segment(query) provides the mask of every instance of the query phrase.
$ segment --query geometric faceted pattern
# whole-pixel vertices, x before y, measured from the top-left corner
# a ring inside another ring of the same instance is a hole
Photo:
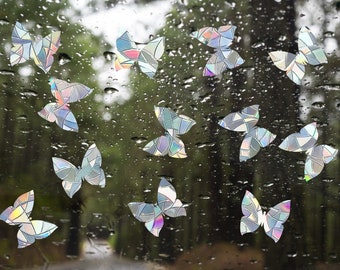
[[[323,63],[327,63],[327,58],[325,53],[317,44],[316,39],[309,29],[306,27],[302,27],[300,30],[298,40],[298,49],[299,51],[297,55],[288,52],[280,51],[274,51],[269,53],[269,57],[270,56],[275,66],[284,71],[286,71],[287,76],[294,82],[299,85],[303,84],[302,83],[302,79],[305,74],[305,65],[309,64],[314,65],[318,65]]]
[[[240,161],[245,161],[255,156],[259,152],[261,147],[266,147],[275,139],[276,135],[270,132],[266,128],[255,127],[259,119],[259,105],[254,105],[247,107],[240,112],[231,113],[219,121],[219,125],[224,128],[232,131],[243,132],[246,134],[241,144],[239,157]]]
[[[163,37],[157,38],[151,41],[141,49],[138,48],[136,44],[132,39],[128,31],[118,38],[116,42],[116,57],[114,65],[115,65],[115,70],[125,69],[129,68],[136,62],[138,63],[140,70],[144,73],[150,78],[154,77],[158,67],[158,61],[162,56],[164,52],[165,47],[164,43],[166,39]]]
[[[173,217],[186,216],[186,212],[185,207],[182,203],[177,197],[176,192],[174,188],[166,179],[162,177],[158,189],[157,204],[153,204],[141,202],[132,202],[128,204],[129,207],[134,217],[138,220],[145,223],[145,227],[155,236],[158,237],[164,223],[163,215],[168,215],[166,216]]]
[[[299,133],[295,133],[288,136],[279,146],[281,149],[292,152],[306,152],[307,156],[305,164],[304,173],[304,180],[308,181],[317,176],[321,173],[324,167],[324,164],[327,164],[336,158],[338,150],[328,145],[315,145],[318,138],[318,133],[315,122],[307,125],[302,128]]]
[[[54,60],[53,56],[57,51],[60,45],[60,37],[61,33],[60,31],[54,32],[47,36],[43,38],[37,39],[34,41],[29,32],[25,29],[21,23],[16,22],[15,26],[12,32],[12,40],[13,46],[10,52],[10,62],[12,66],[22,63],[30,59],[33,59],[36,65],[46,73],[50,70]]]
[[[290,212],[290,205],[291,201],[287,200],[280,203],[271,208],[267,213],[263,211],[257,200],[251,192],[247,191],[246,192],[242,201],[241,207],[243,215],[240,222],[240,229],[241,235],[248,233],[252,233],[258,229],[258,227],[263,226],[266,234],[276,242],[278,242],[283,232],[284,227],[283,224],[288,219]]]
[[[170,109],[163,107],[159,107],[155,106],[154,108],[157,119],[166,131],[165,135],[159,137],[153,140],[146,145],[143,150],[153,155],[158,156],[164,156],[168,154],[170,157],[177,158],[186,158],[187,156],[184,144],[177,136],[187,133],[196,122],[192,119],[186,116],[182,115],[178,115]]]
[[[83,159],[82,164],[80,168],[78,168],[69,162],[61,158],[53,157],[52,159],[53,163],[53,167],[56,174],[62,181],[62,185],[67,195],[72,198],[75,193],[80,189],[84,178],[89,184],[93,185],[97,185],[101,187],[105,187],[106,181],[104,172],[101,167],[102,161],[101,155],[98,149],[95,144],[92,144],[87,151]]]
[[[40,111],[39,110],[38,115],[50,122],[55,122],[61,128],[67,131],[71,131],[78,132],[78,125],[74,115],[69,108],[69,104],[80,100],[88,96],[93,91],[88,87],[79,83],[68,83],[65,81],[53,78],[52,77],[49,81],[51,88],[52,95],[55,97],[57,102],[49,103]]]
[[[14,203],[14,205],[9,207],[3,211],[0,215],[0,219],[10,225],[19,225],[19,229],[17,234],[18,244],[18,248],[24,248],[34,243],[36,239],[42,239],[47,237],[53,233],[57,228],[57,226],[51,223],[39,220],[31,220],[30,215],[33,209],[34,201],[34,191],[32,190],[19,196]]]
[[[191,36],[197,39],[204,44],[215,49],[215,53],[211,56],[207,62],[203,71],[203,76],[217,76],[222,74],[224,70],[228,69],[232,69],[239,66],[244,63],[244,61],[237,52],[229,48],[234,38],[234,34],[237,27],[232,25],[225,25],[227,26],[222,26],[217,29],[212,27],[206,27],[192,33],[191,32]]]

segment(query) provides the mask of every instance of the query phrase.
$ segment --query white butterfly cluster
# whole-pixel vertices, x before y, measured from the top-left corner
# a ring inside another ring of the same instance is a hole
[[[255,126],[259,119],[259,105],[253,105],[243,109],[241,112],[230,113],[218,123],[219,125],[229,130],[246,133],[240,148],[240,161],[245,161],[255,156],[259,151],[261,147],[267,147],[275,138],[277,136],[266,129],[257,127]],[[280,144],[279,148],[292,152],[307,152],[307,158],[305,164],[304,179],[308,181],[319,175],[324,167],[324,165],[335,159],[338,152],[338,150],[328,145],[315,146],[318,136],[318,132],[316,127],[316,123],[311,123],[302,128],[299,133],[295,133],[290,135]]]

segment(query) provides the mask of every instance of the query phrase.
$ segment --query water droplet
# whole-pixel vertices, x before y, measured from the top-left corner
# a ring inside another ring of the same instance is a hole
[[[258,48],[266,46],[265,45],[265,43],[263,42],[257,42],[259,43],[255,43],[251,45],[251,48]]]
[[[25,115],[21,115],[17,117],[17,120],[27,120],[27,116]]]
[[[61,22],[65,22],[66,20],[66,16],[62,15],[58,15],[57,18],[58,21]]]
[[[30,97],[34,97],[38,96],[38,93],[32,90],[26,90],[28,91],[21,92],[20,95],[28,98]]]
[[[296,253],[289,253],[286,255],[290,258],[294,258],[297,257],[298,254]]]
[[[203,143],[197,143],[195,144],[198,148],[211,147],[215,145],[215,143],[213,142],[207,142]]]
[[[312,107],[316,109],[321,109],[325,108],[325,104],[322,102],[314,102],[313,104],[312,102]]]
[[[337,258],[337,254],[335,253],[329,253],[329,257],[332,259],[336,259]]]
[[[340,102],[336,103],[336,109],[339,110],[340,110]]]
[[[138,144],[140,144],[148,140],[146,139],[148,138],[142,137],[133,137],[130,139],[134,141]]]
[[[9,24],[9,21],[6,19],[0,19],[0,25],[5,25]]]
[[[0,75],[9,75],[14,76],[15,74],[15,72],[10,70],[0,70]]]
[[[113,61],[111,60],[115,59],[116,56],[114,52],[106,51],[103,53],[103,55],[107,61]]]
[[[60,53],[58,56],[58,61],[59,65],[63,65],[71,61],[73,59],[70,56],[65,53]]]
[[[116,92],[119,92],[119,90],[113,87],[106,87],[104,90],[105,93],[108,94],[112,94]]]
[[[331,31],[328,31],[324,32],[324,37],[326,38],[330,38],[335,36],[335,33]]]
[[[199,196],[200,199],[205,200],[209,200],[210,198],[210,196],[201,194]]]

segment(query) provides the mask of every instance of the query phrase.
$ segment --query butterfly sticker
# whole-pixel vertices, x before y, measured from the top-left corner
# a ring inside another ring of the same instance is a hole
[[[47,237],[53,233],[58,227],[51,223],[45,221],[37,220],[31,220],[30,216],[33,209],[34,201],[34,191],[32,190],[19,196],[14,203],[14,205],[9,207],[3,211],[0,215],[0,219],[10,225],[18,225],[19,229],[17,234],[18,244],[18,248],[24,248],[34,243],[36,239],[43,239]]]
[[[136,219],[142,222],[145,222],[145,226],[154,236],[158,237],[161,230],[164,224],[164,215],[172,217],[186,216],[186,212],[185,207],[181,201],[177,197],[176,192],[174,188],[166,179],[162,177],[158,189],[157,204],[153,204],[141,202],[132,202],[128,204],[129,208]]]
[[[184,144],[177,136],[187,133],[196,122],[192,119],[186,116],[182,115],[178,115],[170,109],[163,107],[159,107],[155,106],[154,108],[156,116],[158,120],[162,126],[166,131],[165,135],[159,137],[153,140],[146,145],[143,150],[153,155],[158,156],[164,156],[168,154],[170,157],[177,158],[186,158],[187,156]]]
[[[39,37],[34,41],[32,37],[29,32],[25,29],[21,23],[16,22],[15,26],[12,32],[12,40],[13,46],[10,52],[10,62],[12,66],[18,64],[23,63],[30,59],[33,59],[36,65],[46,73],[50,70],[54,60],[53,56],[57,51],[60,45],[60,37],[61,33],[60,31],[54,32],[50,34],[43,38]]]
[[[92,144],[87,151],[83,159],[82,164],[80,168],[78,168],[69,162],[61,158],[53,157],[52,159],[53,163],[53,167],[56,174],[62,181],[62,185],[67,195],[72,198],[75,193],[81,188],[82,182],[85,179],[89,184],[93,185],[97,185],[101,187],[105,187],[106,182],[104,172],[101,167],[102,161],[101,155],[98,149],[95,144]]]
[[[93,91],[88,87],[79,83],[69,83],[65,81],[58,79],[50,79],[49,84],[51,85],[51,89],[52,95],[56,98],[56,102],[48,103],[38,114],[43,118],[50,122],[55,122],[61,128],[67,131],[71,131],[78,132],[78,125],[74,115],[69,108],[69,104],[80,100],[88,96]]]
[[[324,167],[324,164],[327,164],[336,158],[338,150],[330,146],[326,145],[315,145],[318,138],[318,133],[315,122],[307,125],[302,128],[299,133],[295,133],[288,136],[279,146],[281,149],[292,152],[306,152],[307,156],[305,164],[304,173],[304,178],[307,182],[320,174]]]
[[[309,64],[314,65],[318,65],[323,63],[327,63],[327,58],[325,52],[317,45],[315,37],[307,27],[301,27],[298,38],[298,51],[297,55],[287,52],[282,51],[278,51],[270,52],[269,55],[274,63],[276,67],[286,72],[287,76],[294,82],[299,85],[303,84],[302,83],[302,79],[305,74],[305,65]]]
[[[240,231],[241,235],[254,232],[261,226],[263,226],[266,234],[276,242],[278,242],[282,235],[284,227],[283,225],[287,220],[289,216],[290,212],[291,201],[289,200],[284,201],[270,208],[270,209],[267,213],[263,211],[258,201],[250,191],[246,191],[242,201],[241,207],[243,215],[240,222]]]
[[[242,132],[246,133],[240,148],[240,153],[239,157],[240,161],[245,161],[255,156],[259,151],[261,147],[265,147],[269,145],[276,137],[276,135],[270,132],[266,128],[255,127],[259,119],[259,105],[253,105],[243,109],[241,112],[231,113],[219,121],[219,125],[224,128],[233,131]]]
[[[234,34],[237,27],[232,25],[225,25],[227,26],[222,26],[217,29],[213,27],[206,27],[192,33],[191,32],[191,36],[197,39],[204,44],[215,49],[215,52],[210,58],[207,62],[203,71],[203,76],[212,76],[219,75],[227,69],[232,69],[239,66],[244,63],[244,59],[235,51],[229,48],[234,38]]]
[[[152,78],[154,77],[158,67],[158,61],[162,56],[164,52],[165,46],[165,37],[160,37],[155,39],[146,44],[143,48],[139,49],[136,44],[132,39],[128,31],[118,38],[116,42],[116,51],[115,70],[125,69],[129,68],[136,62],[137,62],[142,72],[146,74],[148,77]]]

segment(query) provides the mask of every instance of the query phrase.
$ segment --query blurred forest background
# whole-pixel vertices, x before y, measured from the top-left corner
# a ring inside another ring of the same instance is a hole
[[[114,44],[109,44],[100,36],[95,36],[75,19],[81,17],[81,11],[66,1],[0,1],[0,24],[3,44],[0,49],[1,120],[0,210],[10,206],[19,195],[34,188],[35,194],[35,206],[31,215],[33,219],[41,219],[57,224],[59,228],[50,237],[22,250],[18,250],[16,239],[17,228],[0,222],[0,268],[40,265],[47,262],[56,263],[81,257],[82,242],[98,239],[106,239],[115,251],[123,257],[143,261],[147,260],[170,265],[175,269],[238,269],[242,267],[249,269],[322,269],[340,263],[340,235],[336,234],[340,224],[339,159],[327,165],[320,176],[307,183],[302,179],[305,154],[283,152],[277,147],[284,138],[312,121],[318,122],[319,137],[318,144],[326,143],[340,149],[340,90],[339,39],[340,34],[339,1],[265,0],[236,1],[222,0],[205,1],[191,0],[173,1],[173,7],[166,17],[166,26],[154,34],[145,29],[145,37],[166,36],[166,51],[161,60],[155,79],[151,80],[135,66],[130,74],[131,98],[125,102],[105,104],[101,101],[108,95],[114,95],[119,89],[101,87],[97,79],[98,70],[93,64],[96,58],[103,58],[113,69],[113,63],[107,52],[113,50]],[[309,27],[319,30],[318,41],[321,46],[336,45],[328,54],[328,64],[316,67],[308,66],[306,79],[301,87],[295,85],[270,60],[267,52],[277,50],[297,52],[297,34],[300,27],[299,20],[306,16],[312,17]],[[46,75],[30,61],[11,68],[8,55],[11,45],[11,32],[16,21],[20,21],[35,35],[47,36],[52,30],[61,30],[61,44],[50,72]],[[162,175],[171,180],[180,199],[189,204],[186,217],[166,219],[159,238],[153,236],[131,215],[127,204],[132,201],[156,202],[158,184]],[[235,41],[231,46],[247,61],[235,70],[224,72],[221,79],[202,77],[202,69],[213,51],[188,35],[192,32],[206,26],[217,27],[228,24],[237,25]],[[251,191],[265,208],[287,199],[292,199],[292,209],[281,240],[276,244],[260,229],[254,234],[240,235],[241,201],[246,190]],[[164,133],[153,112],[154,105],[165,106],[194,119],[198,123],[182,138],[189,158],[180,160],[164,157],[153,157],[141,150],[147,142]],[[260,104],[260,125],[278,135],[274,142],[249,161],[240,163],[238,154],[243,135],[225,130],[218,126],[218,121],[232,111],[237,111],[254,104]],[[68,198],[53,170],[51,157],[56,156],[66,159],[76,165],[80,165],[86,150],[95,141],[102,154],[107,185],[103,190],[84,182],[81,189],[72,199]],[[79,133],[67,132],[39,117],[37,113],[46,103],[53,101],[48,80],[52,76],[71,82],[80,82],[94,89],[94,94],[70,106],[78,121]],[[94,12],[129,4],[119,1],[89,1],[87,6]],[[135,1],[139,6],[154,1]]]

